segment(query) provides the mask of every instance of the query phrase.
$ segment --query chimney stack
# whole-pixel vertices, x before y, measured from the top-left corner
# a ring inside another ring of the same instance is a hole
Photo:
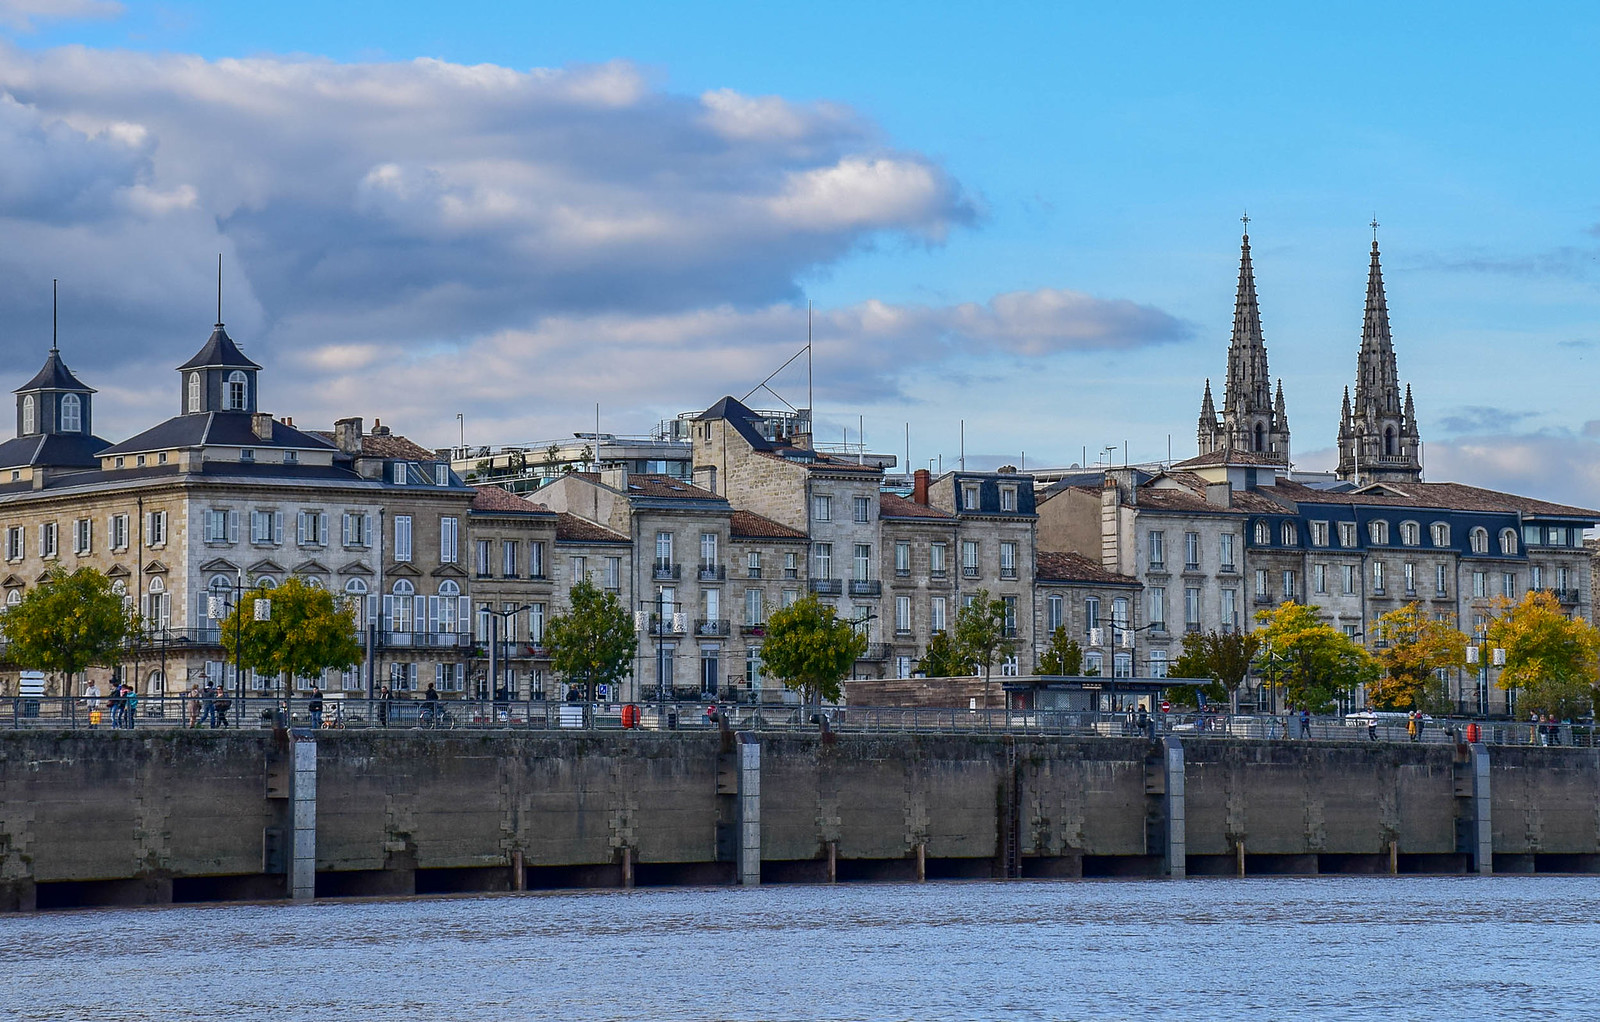
[[[252,429],[255,436],[264,441],[272,440],[274,419],[270,413],[258,412],[252,415]]]
[[[919,468],[913,472],[913,491],[912,498],[915,503],[926,507],[929,502],[929,491],[931,475],[928,469]]]
[[[335,441],[336,448],[343,453],[358,456],[362,453],[363,420],[360,416],[337,420],[334,425]]]

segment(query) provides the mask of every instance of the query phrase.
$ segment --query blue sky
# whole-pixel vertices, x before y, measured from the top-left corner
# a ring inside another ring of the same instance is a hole
[[[1414,386],[1432,476],[1600,504],[1600,423],[1587,396],[1600,352],[1600,197],[1596,193],[1600,18],[1592,6],[1388,5],[926,5],[530,4],[278,3],[269,5],[1,0],[0,86],[16,100],[23,137],[46,140],[28,187],[0,185],[0,213],[38,246],[20,271],[3,350],[23,361],[44,308],[22,292],[79,270],[85,345],[72,364],[127,381],[103,397],[99,422],[129,429],[170,405],[168,370],[205,336],[188,279],[220,247],[238,278],[236,333],[280,354],[283,414],[381,414],[424,442],[449,443],[464,409],[475,442],[521,442],[583,428],[578,410],[600,400],[608,428],[629,431],[753,384],[803,339],[805,298],[820,310],[818,417],[839,427],[865,416],[869,442],[898,451],[910,422],[914,461],[955,454],[961,417],[970,454],[1047,464],[1126,439],[1135,459],[1192,453],[1201,379],[1221,377],[1236,273],[1239,215],[1247,207],[1272,369],[1284,378],[1297,463],[1325,468],[1358,341],[1371,217],[1377,215],[1401,375]],[[551,73],[524,81],[443,85],[415,59]],[[102,185],[113,198],[76,218],[68,211]],[[555,109],[535,86],[552,82],[576,105]],[[705,134],[705,110],[732,117]],[[134,203],[138,227],[114,226]],[[340,131],[388,117],[384,130]],[[576,237],[552,209],[585,225]]]

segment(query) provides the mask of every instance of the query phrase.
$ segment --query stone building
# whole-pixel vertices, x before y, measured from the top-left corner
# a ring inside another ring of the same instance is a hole
[[[1376,481],[1418,482],[1422,477],[1421,444],[1410,387],[1400,385],[1382,277],[1378,243],[1375,236],[1372,246],[1361,342],[1358,355],[1354,405],[1348,387],[1345,391],[1338,435],[1339,461],[1337,471],[1339,479],[1361,483]]]
[[[1228,354],[1223,408],[1220,416],[1215,409],[1209,378],[1205,385],[1197,432],[1198,454],[1205,455],[1231,450],[1270,456],[1275,463],[1287,465],[1290,459],[1290,436],[1281,379],[1274,395],[1262,329],[1248,235],[1243,236],[1233,325]]]
[[[1141,586],[1136,578],[1108,570],[1096,561],[1078,553],[1043,551],[1037,553],[1035,626],[1036,656],[1045,650],[1059,627],[1084,650],[1083,674],[1118,677],[1167,677],[1168,653],[1165,647],[1142,647],[1135,622]]]

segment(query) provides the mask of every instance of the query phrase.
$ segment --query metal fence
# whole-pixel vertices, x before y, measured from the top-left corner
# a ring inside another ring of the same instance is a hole
[[[735,731],[966,734],[976,733],[1153,738],[1169,735],[1198,740],[1225,738],[1270,741],[1331,741],[1456,743],[1472,740],[1494,745],[1600,746],[1594,723],[1585,721],[1560,723],[1427,717],[1414,735],[1403,718],[1313,717],[1306,722],[1296,715],[1161,713],[1144,716],[1118,712],[872,707],[803,707],[792,704],[751,705],[680,702],[633,704],[501,700],[324,698],[321,713],[312,714],[310,699],[228,695],[209,700],[177,696],[141,698],[131,704],[106,697],[10,697],[0,701],[0,727],[109,730],[196,728],[259,729],[280,726],[329,729],[459,729],[704,731],[727,727]]]

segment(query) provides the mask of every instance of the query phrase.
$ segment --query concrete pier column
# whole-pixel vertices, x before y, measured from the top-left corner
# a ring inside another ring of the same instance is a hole
[[[1481,875],[1493,874],[1493,849],[1492,808],[1490,788],[1490,757],[1488,746],[1482,743],[1474,743],[1469,746],[1469,765],[1471,780],[1469,838],[1469,849],[1476,872]]]
[[[291,793],[292,851],[289,866],[289,886],[291,897],[296,900],[315,898],[317,803],[317,742],[310,736],[293,735],[291,739],[292,755]]]
[[[737,814],[737,844],[736,859],[739,883],[746,886],[758,886],[761,880],[761,745],[754,734],[740,732],[738,745],[736,810]]]
[[[1165,839],[1163,853],[1167,875],[1176,878],[1186,878],[1185,760],[1183,744],[1179,738],[1169,736],[1163,739]]]

